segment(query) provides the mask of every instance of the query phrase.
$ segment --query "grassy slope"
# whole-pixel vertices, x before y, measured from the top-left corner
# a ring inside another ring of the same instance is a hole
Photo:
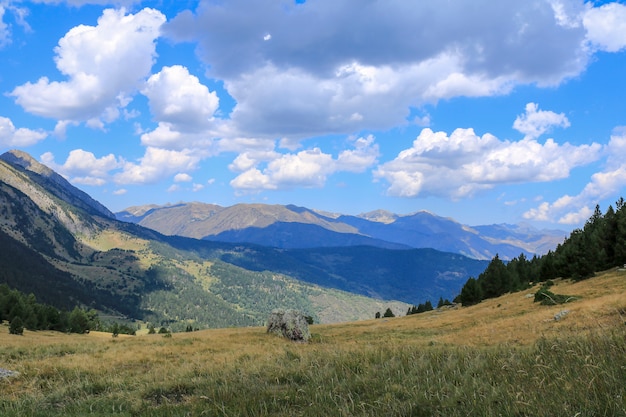
[[[9,335],[6,326],[0,326],[0,367],[16,370],[21,375],[0,382],[0,416],[103,415],[146,416],[187,415],[246,416],[325,416],[494,416],[498,415],[567,416],[626,416],[623,384],[626,379],[626,329],[623,322],[626,305],[626,272],[613,271],[581,283],[557,282],[552,292],[584,297],[566,306],[542,307],[526,296],[534,290],[511,294],[467,308],[437,311],[406,317],[312,327],[314,342],[301,346],[267,334],[263,328],[223,329],[177,334],[168,339],[160,335],[112,338],[107,334],[73,335],[25,332],[23,337]],[[571,312],[558,323],[552,317],[565,308]]]

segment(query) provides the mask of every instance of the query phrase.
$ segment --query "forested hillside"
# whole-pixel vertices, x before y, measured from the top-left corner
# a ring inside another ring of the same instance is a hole
[[[33,299],[62,311],[74,311],[75,306],[88,310],[93,309],[106,316],[122,317],[128,322],[136,320],[175,329],[261,325],[271,310],[279,306],[298,308],[320,321],[342,321],[368,318],[382,308],[392,307],[397,312],[405,310],[408,305],[387,298],[375,299],[299,281],[297,272],[309,267],[276,249],[261,250],[266,261],[275,265],[289,264],[291,275],[259,268],[248,269],[223,262],[222,259],[236,259],[243,263],[250,254],[259,254],[259,249],[249,245],[236,245],[165,236],[139,225],[117,221],[106,208],[25,153],[14,151],[0,156],[0,284],[5,283],[11,290],[19,290],[27,300]],[[7,314],[1,320],[10,320],[19,315],[27,329],[65,327],[63,323],[34,320],[33,308],[18,308],[26,313],[21,315],[15,305],[30,306],[13,300],[0,309],[7,308]],[[324,277],[332,273],[319,268],[314,275]]]
[[[603,215],[598,204],[593,214],[582,228],[575,229],[556,249],[540,257],[535,256],[531,260],[522,254],[505,264],[497,255],[492,259],[485,271],[476,278],[472,277],[465,284],[456,300],[466,305],[476,304],[484,299],[497,297],[506,293],[526,289],[531,283],[544,282],[557,278],[570,278],[576,280],[591,278],[596,272],[626,265],[626,201],[621,197],[615,204],[615,209],[611,204]]]

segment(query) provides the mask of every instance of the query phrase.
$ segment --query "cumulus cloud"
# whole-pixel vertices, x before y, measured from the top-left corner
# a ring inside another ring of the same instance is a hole
[[[183,182],[190,182],[194,179],[188,174],[184,173],[179,173],[174,176],[174,182],[178,182],[176,183]]]
[[[354,140],[355,149],[345,150],[338,155],[337,164],[342,171],[357,172],[363,172],[376,163],[379,156],[379,149],[378,145],[374,143],[375,139],[373,135],[370,135],[365,138],[361,137]]]
[[[107,9],[98,20],[97,26],[80,25],[70,30],[59,42],[55,50],[56,55],[55,60],[58,70],[67,77],[68,81],[53,81],[44,76],[36,82],[24,84],[15,88],[10,94],[27,111],[37,115],[65,121],[86,121],[88,125],[100,128],[119,117],[120,110],[128,105],[134,92],[139,88],[140,84],[149,74],[155,58],[155,40],[159,35],[159,30],[166,17],[158,11],[146,8],[135,14],[126,14],[124,9],[117,10]]]
[[[583,16],[583,23],[587,33],[587,41],[594,47],[607,52],[617,52],[623,50],[626,46],[626,6],[617,2],[613,2],[594,8],[590,7]]]
[[[25,147],[33,145],[45,139],[49,134],[41,130],[33,130],[26,128],[16,128],[10,119],[5,117],[0,117],[0,147]]]
[[[228,78],[224,84],[237,103],[231,114],[231,122],[241,134],[271,137],[299,138],[330,133],[345,133],[366,129],[385,129],[399,125],[408,124],[409,108],[444,98],[459,96],[481,96],[507,93],[513,84],[501,77],[494,81],[481,76],[467,77],[460,75],[460,56],[445,52],[425,61],[396,68],[388,65],[368,66],[353,62],[339,67],[325,78],[320,78],[299,68],[281,69],[270,63],[232,80]]]
[[[178,173],[182,172],[195,170],[203,157],[200,153],[187,149],[179,151],[148,147],[143,157],[136,163],[126,161],[122,167],[122,172],[118,173],[114,176],[114,181],[119,184],[150,184],[169,177]]]
[[[268,1],[252,4],[243,0],[225,2],[203,1],[194,14],[185,11],[167,26],[169,36],[182,40],[199,40],[203,59],[212,64],[211,70],[216,76],[226,78],[249,72],[261,62],[272,62],[279,68],[296,67],[323,77],[344,65],[355,62],[368,66],[392,65],[396,67],[432,59],[443,51],[457,50],[464,57],[466,69],[477,74],[483,72],[497,76],[514,70],[527,79],[542,80],[580,69],[579,47],[584,35],[582,28],[560,25],[551,2],[536,0],[522,3],[511,0],[500,1],[497,6],[487,0],[455,4],[453,8],[433,0],[413,4],[372,2],[365,4],[357,0],[339,2],[325,0],[300,4]],[[262,41],[267,32],[272,34],[271,42]]]
[[[319,148],[309,149],[295,154],[285,154],[270,162],[262,173],[257,167],[250,169],[232,180],[230,184],[236,189],[241,191],[245,190],[258,191],[266,189],[290,188],[295,186],[302,187],[320,187],[325,183],[327,176],[334,171],[334,163],[331,155],[323,153]]]
[[[185,149],[202,149],[205,153],[212,149],[213,154],[219,153],[218,144],[218,138],[228,141],[233,139],[233,133],[229,129],[229,123],[217,118],[216,113],[219,108],[219,99],[216,93],[211,91],[183,66],[177,65],[169,67],[165,67],[158,73],[150,76],[141,92],[148,98],[151,114],[158,123],[156,128],[144,132],[141,136],[141,143],[146,146],[181,151]]]
[[[535,139],[547,132],[554,127],[559,127],[566,128],[570,126],[570,123],[566,116],[562,113],[558,114],[551,111],[547,111],[539,110],[537,103],[527,103],[525,110],[526,110],[525,114],[518,116],[514,122],[513,128],[524,134],[528,138]]]
[[[165,67],[158,73],[150,76],[141,92],[148,97],[151,112],[158,121],[174,126],[174,130],[183,132],[188,131],[192,132],[205,131],[210,127],[219,106],[219,100],[215,92],[210,92],[208,88],[200,83],[198,78],[190,74],[187,68],[179,65]]]
[[[402,197],[435,196],[456,199],[470,197],[480,191],[504,184],[551,181],[567,177],[571,169],[597,160],[600,156],[601,146],[597,144],[576,146],[568,143],[560,145],[550,138],[543,145],[528,137],[518,142],[502,141],[489,134],[481,136],[476,135],[473,129],[457,129],[449,136],[444,132],[434,132],[428,128],[423,130],[413,143],[412,147],[399,153],[395,159],[379,166],[374,173],[375,177],[386,181],[389,185],[387,190],[388,194]]]
[[[283,2],[259,2],[252,4],[242,0],[225,2],[203,1],[195,12],[183,12],[164,27],[164,32],[172,39],[199,42],[199,55],[209,68],[210,75],[223,80],[228,92],[238,102],[232,114],[233,123],[243,134],[285,137],[301,137],[331,133],[344,133],[367,129],[384,129],[406,123],[409,107],[458,96],[488,96],[507,93],[518,84],[556,85],[584,70],[590,54],[584,46],[586,32],[579,17],[583,9],[558,0],[521,2],[508,0],[495,4],[486,0],[447,6],[433,0],[415,4],[325,0],[300,4]]]
[[[98,158],[91,152],[80,149],[77,149],[70,152],[65,162],[61,164],[56,164],[53,153],[47,152],[40,156],[43,163],[71,180],[71,182],[88,185],[104,185],[110,179],[110,171],[116,170],[122,166],[123,161],[111,154]]]
[[[618,194],[626,182],[626,131],[616,131],[604,149],[607,159],[603,170],[592,175],[589,182],[576,196],[564,195],[552,203],[544,202],[537,207],[531,209],[524,213],[523,217],[528,220],[547,221],[556,221],[563,224],[579,224],[588,219],[598,201]]]
[[[352,139],[354,149],[341,152],[336,159],[331,155],[323,152],[318,148],[309,149],[294,153],[283,154],[270,152],[264,153],[239,155],[230,166],[230,170],[243,172],[229,183],[239,192],[257,192],[263,190],[287,189],[295,187],[322,187],[329,176],[338,171],[355,172],[362,172],[374,164],[379,154],[378,146],[374,142],[374,136],[369,136],[365,138]],[[263,163],[266,168],[258,169]]]

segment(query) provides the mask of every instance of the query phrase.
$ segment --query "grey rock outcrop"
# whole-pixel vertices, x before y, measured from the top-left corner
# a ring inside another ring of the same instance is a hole
[[[307,320],[304,314],[298,311],[289,309],[290,310],[276,309],[271,312],[271,313],[268,319],[267,328],[267,332],[281,335],[293,341],[304,342],[308,342],[311,337]]]

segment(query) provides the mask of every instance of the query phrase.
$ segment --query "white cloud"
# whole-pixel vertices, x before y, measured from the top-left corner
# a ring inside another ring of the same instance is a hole
[[[113,192],[114,195],[123,195],[127,194],[128,190],[123,188],[122,188],[114,191]]]
[[[24,147],[33,145],[45,139],[48,135],[48,133],[41,130],[33,130],[25,128],[16,128],[10,119],[5,117],[0,116],[0,147]]]
[[[186,149],[181,151],[168,150],[151,147],[147,147],[144,155],[139,161],[139,163],[125,162],[123,166],[123,171],[115,175],[114,179],[117,184],[144,184],[155,183],[161,180],[181,172],[195,170],[203,157],[201,153]]]
[[[544,202],[539,207],[528,210],[523,216],[527,220],[556,221],[563,224],[579,224],[588,219],[598,201],[616,195],[623,187],[626,181],[626,132],[617,132],[611,138],[604,151],[607,156],[604,170],[593,174],[590,179],[580,193],[574,196],[566,195],[562,196],[553,203]]]
[[[229,169],[234,172],[244,172],[252,168],[257,166],[259,163],[271,161],[277,159],[281,157],[281,154],[273,150],[269,151],[252,151],[240,153],[233,161],[229,166]]]
[[[617,52],[623,50],[626,46],[626,6],[616,2],[612,2],[595,8],[589,7],[583,18],[583,23],[587,33],[587,40],[596,48],[609,52]]]
[[[582,24],[581,20],[586,6],[583,2],[567,0],[548,0],[549,4],[552,6],[557,24],[564,27],[575,28],[579,28]]]
[[[502,0],[496,8],[490,0],[446,4],[433,0],[422,1],[417,4],[398,2],[364,4],[358,0],[307,2],[303,4],[264,1],[253,4],[243,0],[233,0],[226,3],[206,0],[196,11],[196,15],[186,12],[173,19],[166,29],[168,34],[177,40],[199,40],[201,57],[212,65],[211,72],[221,78],[232,78],[249,72],[261,62],[271,62],[279,68],[297,67],[309,73],[321,76],[352,62],[375,67],[392,62],[395,67],[426,61],[446,51],[455,51],[463,58],[465,73],[486,74],[492,78],[516,72],[518,78],[539,82],[560,77],[580,68],[579,48],[584,37],[584,30],[576,25],[563,25],[569,7],[554,7],[563,2],[536,0],[521,3],[514,0]],[[273,36],[270,49],[262,37],[269,33]]]
[[[107,9],[98,20],[98,26],[79,25],[73,28],[61,39],[55,50],[55,62],[60,72],[68,77],[68,81],[53,81],[46,77],[42,77],[35,83],[27,83],[17,87],[10,93],[25,110],[36,115],[67,121],[86,121],[90,126],[101,127],[119,117],[119,110],[127,106],[130,101],[130,96],[135,93],[143,79],[149,74],[155,57],[155,40],[159,35],[160,26],[165,22],[165,16],[158,11],[146,8],[135,14],[126,15],[124,9],[117,10]]]
[[[375,138],[371,135],[370,135],[365,138],[361,137],[355,140],[354,139],[355,149],[351,150],[344,150],[338,155],[337,162],[336,161],[339,170],[352,172],[363,172],[370,167],[375,164],[380,154],[378,145],[374,143]]]
[[[178,182],[176,183],[183,182],[190,182],[194,179],[188,174],[184,173],[179,173],[174,176],[174,182]]]
[[[85,151],[81,149],[77,149],[70,152],[65,162],[61,164],[56,164],[53,153],[47,152],[41,155],[41,159],[43,163],[67,178],[74,183],[78,183],[88,185],[96,185],[101,186],[108,182],[110,176],[109,172],[118,169],[122,166],[123,161],[118,159],[112,154],[98,158],[91,152]]]
[[[229,167],[232,171],[243,172],[229,183],[238,191],[253,191],[284,189],[296,187],[322,187],[329,176],[336,172],[362,172],[374,164],[379,154],[378,145],[374,143],[374,136],[349,140],[354,144],[354,149],[340,152],[336,159],[317,148],[309,149],[294,153],[283,154],[272,152],[253,154],[248,153],[240,154]],[[258,165],[266,163],[266,167],[261,170]]]
[[[232,129],[240,136],[281,138],[294,149],[294,139],[329,133],[346,133],[368,129],[385,129],[407,123],[408,108],[459,96],[488,96],[506,94],[519,84],[556,85],[585,70],[591,52],[585,46],[585,34],[580,15],[585,8],[560,0],[520,2],[513,0],[502,0],[497,6],[486,0],[445,4],[432,0],[412,4],[397,2],[386,4],[375,2],[364,5],[358,0],[335,1],[323,0],[301,4],[263,1],[253,4],[240,0],[225,2],[205,1],[195,14],[185,11],[165,25],[165,34],[173,39],[198,41],[200,57],[209,68],[209,75],[223,80],[226,88],[237,104],[232,114]],[[271,32],[271,42],[262,40]]]
[[[423,129],[410,148],[400,152],[396,158],[379,166],[374,172],[375,178],[386,180],[389,184],[388,194],[402,197],[435,196],[456,199],[470,197],[480,190],[490,189],[498,185],[531,182],[543,182],[566,178],[572,168],[593,162],[600,157],[601,146],[597,144],[575,146],[568,143],[560,145],[549,138],[543,145],[532,139],[526,138],[518,142],[502,141],[489,134],[477,136],[472,129],[457,129],[449,136],[443,132],[434,132],[430,129]]]
[[[558,114],[551,111],[538,110],[538,105],[535,103],[527,103],[525,110],[525,114],[518,116],[514,122],[513,128],[524,134],[528,138],[535,139],[547,132],[553,127],[559,127],[566,128],[570,126],[570,123],[566,116],[562,113]]]
[[[188,131],[195,132],[204,131],[210,127],[219,105],[219,100],[215,92],[210,92],[208,88],[200,83],[198,78],[190,74],[185,67],[177,65],[170,67],[165,67],[158,73],[151,76],[141,92],[148,97],[151,111],[158,121],[170,124],[175,130],[183,132]]]
[[[273,190],[278,188],[276,184],[272,182],[270,177],[268,175],[264,174],[257,168],[252,168],[238,176],[230,182],[230,185],[238,191],[236,192],[258,192],[262,190]]]
[[[366,129],[385,129],[399,125],[408,124],[409,107],[458,96],[484,96],[507,93],[513,86],[509,78],[501,77],[493,80],[480,76],[465,77],[459,74],[461,62],[457,55],[446,52],[419,63],[394,66],[367,66],[354,62],[340,67],[334,72],[323,78],[296,68],[281,69],[269,64],[233,80],[226,80],[225,85],[229,93],[238,102],[231,115],[233,127],[243,135],[261,135],[269,137],[299,138],[330,133],[345,133]]]

